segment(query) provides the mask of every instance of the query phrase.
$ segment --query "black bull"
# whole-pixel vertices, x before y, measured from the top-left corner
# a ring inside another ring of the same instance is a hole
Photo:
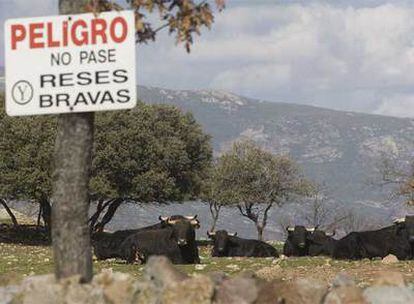
[[[372,231],[352,232],[343,238],[338,240],[319,234],[314,233],[308,237],[310,244],[310,255],[328,255],[338,259],[352,259],[373,258],[378,257],[382,258],[391,253],[401,260],[408,259],[412,259],[413,255],[412,252],[414,235],[409,228],[412,228],[413,223],[406,219],[406,221],[377,230]]]
[[[121,246],[126,239],[131,236],[138,233],[147,233],[150,231],[154,231],[167,229],[171,229],[172,226],[182,221],[185,221],[190,223],[192,227],[199,228],[200,226],[199,221],[195,218],[198,216],[190,217],[186,217],[179,215],[175,215],[170,217],[160,217],[160,223],[153,225],[137,229],[123,230],[112,233],[104,232],[97,232],[92,235],[92,242],[94,249],[95,254],[98,259],[101,260],[112,258],[125,258],[125,249],[121,250]],[[155,237],[152,242],[156,242],[159,240]]]
[[[287,239],[285,242],[283,249],[283,254],[287,256],[305,256],[309,255],[309,248],[310,244],[309,241],[309,237],[314,230],[314,229],[305,228],[304,226],[295,226],[294,228],[289,227],[286,229],[288,234]]]
[[[221,230],[214,233],[208,233],[208,236],[213,239],[214,243],[212,254],[213,257],[278,257],[279,255],[276,249],[272,246],[264,242],[257,240],[245,239],[237,237],[228,233],[224,230]]]
[[[120,257],[130,263],[137,261],[145,263],[150,255],[163,255],[169,258],[172,263],[177,264],[187,264],[200,263],[200,259],[198,253],[198,249],[195,240],[195,232],[193,226],[187,221],[180,221],[175,224],[167,228],[163,229],[142,231],[129,236],[120,246]]]

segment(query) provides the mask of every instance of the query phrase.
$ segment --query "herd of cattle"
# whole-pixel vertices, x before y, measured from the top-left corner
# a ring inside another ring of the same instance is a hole
[[[138,262],[145,263],[150,255],[163,255],[169,258],[174,264],[192,264],[200,262],[197,244],[195,237],[195,229],[200,228],[200,223],[196,216],[187,216],[175,215],[168,217],[159,217],[159,223],[144,228],[118,231],[112,233],[100,231],[95,232],[92,237],[92,242],[95,254],[98,259],[120,258],[130,263]],[[407,216],[402,219],[396,220],[393,225],[375,231],[352,232],[338,240],[333,238],[333,234],[329,234],[317,228],[310,229],[303,226],[287,227],[287,236],[282,253],[287,256],[311,256],[324,255],[339,259],[356,259],[384,257],[391,253],[401,260],[414,258],[414,216]],[[262,241],[240,238],[223,230],[207,233],[213,244],[212,257],[278,257],[279,253],[274,247]]]

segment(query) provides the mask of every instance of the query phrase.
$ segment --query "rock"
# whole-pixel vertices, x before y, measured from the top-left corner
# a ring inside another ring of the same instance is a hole
[[[195,303],[200,304],[211,304],[214,293],[214,286],[213,282],[209,277],[202,275],[193,278],[187,279],[183,281],[174,283],[169,285],[163,292],[161,298],[161,302],[164,304],[191,304]]]
[[[223,281],[221,285],[216,288],[215,303],[222,304],[249,304],[254,302],[258,296],[259,292],[259,288],[255,279],[251,277],[245,277],[242,275],[240,276],[234,277]]]
[[[156,288],[152,282],[146,282],[138,281],[137,285],[139,292],[135,294],[134,298],[132,302],[134,304],[158,304],[159,302],[159,290]]]
[[[256,276],[260,278],[265,280],[270,281],[280,278],[280,272],[281,266],[276,264],[277,265],[262,268],[255,272]]]
[[[207,265],[205,264],[198,264],[196,265],[195,266],[195,270],[204,270],[205,269]]]
[[[175,283],[180,282],[188,278],[187,275],[177,270],[167,258],[163,256],[153,256],[149,258],[149,259],[147,264],[145,268],[144,278],[148,281],[153,282],[157,288],[164,288],[169,285]]]
[[[347,287],[356,286],[356,284],[353,277],[348,274],[345,272],[340,272],[340,273],[336,275],[336,276],[332,282],[332,287],[336,288],[339,287]]]
[[[368,303],[375,304],[403,304],[414,303],[414,291],[406,287],[386,286],[373,286],[368,288],[363,292],[364,296]]]
[[[138,284],[136,284],[136,280],[129,275],[124,273],[117,272],[113,273],[111,269],[109,270],[104,270],[99,274],[94,277],[93,283],[98,285],[103,291],[104,296],[110,303],[114,304],[131,303],[139,289]]]
[[[294,290],[300,295],[303,300],[303,303],[320,303],[322,299],[325,295],[327,291],[327,285],[317,280],[304,278],[302,278],[295,281],[294,286]]]
[[[57,283],[53,275],[49,273],[49,275],[34,276],[28,277],[24,279],[21,285],[21,292],[15,296],[19,299],[18,303],[27,304],[47,304],[62,303],[64,298],[64,290],[62,285]]]
[[[1,287],[0,288],[0,304],[9,304],[11,303],[13,299],[20,290],[20,286],[12,285],[11,286]]]
[[[390,254],[388,255],[382,259],[382,263],[385,264],[393,264],[398,262],[399,261],[398,258],[394,255]]]
[[[268,282],[267,285],[262,288],[257,299],[256,303],[267,304],[281,303],[288,304],[320,304],[327,291],[327,287],[324,283],[311,279],[300,279],[292,283],[279,281]]]
[[[401,273],[392,271],[382,271],[374,275],[375,279],[373,283],[373,285],[384,286],[397,286],[402,287],[406,286],[406,283],[404,277]]]
[[[335,288],[327,294],[325,298],[323,303],[326,304],[367,304],[366,300],[365,300],[361,289],[355,286],[341,286],[336,288]]]
[[[228,277],[226,273],[222,272],[212,272],[205,275],[209,276],[212,281],[213,281],[214,285],[219,285]]]

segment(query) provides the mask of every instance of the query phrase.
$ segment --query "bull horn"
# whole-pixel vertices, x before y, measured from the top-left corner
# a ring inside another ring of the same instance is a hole
[[[173,225],[177,223],[177,220],[173,220],[169,217],[167,220],[167,224]]]
[[[229,236],[234,236],[232,237],[237,236],[237,232],[233,232],[235,233],[228,233]]]
[[[287,231],[291,231],[291,232],[295,230],[295,228],[293,227],[287,227],[286,229]]]
[[[305,229],[309,232],[314,232],[315,230],[315,228],[307,228]]]
[[[195,220],[196,219],[198,215],[197,214],[193,216],[184,216],[186,219],[192,221],[190,220]]]
[[[405,222],[405,217],[403,218],[399,218],[394,220],[394,223],[401,223]]]
[[[164,222],[168,220],[169,218],[170,217],[165,217],[160,215],[159,218],[160,221]]]
[[[190,223],[193,227],[194,225],[195,230],[196,229],[200,228],[200,222],[196,219],[192,220],[191,219]]]
[[[330,233],[326,233],[326,236],[331,236],[329,237],[335,236],[336,232],[335,229],[334,231]]]
[[[215,235],[215,232],[213,231],[207,231],[207,235],[210,237]]]

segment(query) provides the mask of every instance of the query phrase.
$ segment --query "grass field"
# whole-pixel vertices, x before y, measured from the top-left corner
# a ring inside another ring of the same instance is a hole
[[[414,261],[401,261],[395,264],[385,265],[380,260],[344,261],[338,261],[323,257],[310,257],[279,259],[265,258],[211,258],[210,253],[211,247],[201,247],[200,253],[201,265],[177,265],[178,268],[187,273],[191,274],[221,271],[231,275],[245,270],[254,271],[261,269],[261,275],[266,278],[273,279],[291,280],[302,277],[312,277],[328,283],[341,271],[345,271],[354,277],[361,287],[369,286],[379,271],[401,271],[409,283],[414,284]],[[28,246],[0,243],[0,285],[18,282],[27,275],[42,274],[53,272],[53,261],[50,246]],[[102,269],[111,268],[115,271],[125,272],[139,278],[142,274],[145,266],[127,264],[119,260],[109,260],[105,261],[94,261],[94,268],[96,273]]]

